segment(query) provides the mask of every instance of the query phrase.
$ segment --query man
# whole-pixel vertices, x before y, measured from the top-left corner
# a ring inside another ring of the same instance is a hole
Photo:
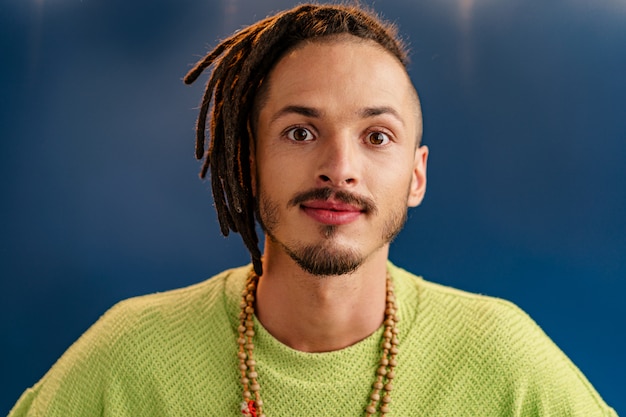
[[[239,232],[251,253],[253,265],[227,271],[189,288],[127,300],[114,307],[75,343],[39,383],[23,394],[10,415],[57,416],[266,416],[324,415],[329,416],[616,416],[577,369],[523,312],[505,301],[474,295],[429,283],[387,262],[389,245],[404,223],[408,207],[419,206],[425,193],[428,149],[420,144],[422,129],[420,103],[405,68],[406,54],[393,29],[373,15],[355,7],[302,5],[245,28],[220,44],[187,75],[185,82],[192,83],[205,68],[214,67],[202,102],[197,131],[197,157],[206,157],[201,176],[210,170],[216,206],[223,233]],[[258,248],[255,217],[265,233],[264,256]],[[211,145],[204,155],[205,123],[210,110]]]

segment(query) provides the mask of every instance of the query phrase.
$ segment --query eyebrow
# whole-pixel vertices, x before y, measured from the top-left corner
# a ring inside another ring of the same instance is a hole
[[[274,114],[271,120],[271,124],[278,119],[286,115],[292,114],[296,114],[312,118],[320,118],[322,113],[319,109],[303,106],[293,105],[289,105],[284,107]],[[393,107],[387,106],[382,106],[378,107],[370,107],[364,108],[358,111],[358,115],[362,118],[369,118],[387,114],[392,116],[404,125],[404,121],[398,112]]]
[[[403,119],[398,112],[393,107],[387,106],[377,107],[365,108],[360,111],[359,114],[362,118],[368,118],[388,114],[395,118],[404,125],[405,124]]]
[[[274,122],[278,119],[286,115],[293,114],[298,114],[306,117],[315,118],[320,118],[321,112],[317,109],[309,107],[293,105],[289,105],[284,107],[272,116],[270,123]]]

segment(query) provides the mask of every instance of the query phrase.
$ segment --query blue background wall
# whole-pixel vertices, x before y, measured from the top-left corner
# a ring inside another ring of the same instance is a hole
[[[6,413],[24,389],[37,381],[65,349],[114,302],[132,296],[196,283],[225,268],[249,260],[238,237],[220,238],[207,184],[197,180],[198,163],[193,159],[193,127],[202,86],[185,87],[180,80],[188,68],[217,40],[273,11],[292,6],[292,1],[222,0],[0,0],[0,275],[0,414]],[[391,248],[393,261],[431,280],[512,300],[528,312],[585,373],[607,401],[619,412],[626,413],[626,307],[623,301],[626,288],[626,3],[622,0],[391,0],[375,4],[376,9],[399,25],[412,48],[411,75],[424,101],[425,141],[430,147],[429,188],[424,204],[411,212],[409,224]]]

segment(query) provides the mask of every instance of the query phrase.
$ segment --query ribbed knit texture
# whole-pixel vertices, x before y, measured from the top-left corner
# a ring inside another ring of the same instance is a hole
[[[74,344],[36,385],[24,393],[8,416],[54,416],[63,417],[114,416],[118,417],[199,416],[240,417],[241,391],[237,358],[237,319],[240,296],[250,265],[225,272],[200,284],[178,290],[135,298],[121,302],[111,309]],[[400,324],[400,351],[391,404],[392,416],[452,416],[456,417],[521,416],[616,416],[577,369],[528,316],[506,301],[467,293],[427,282],[389,264],[398,297]],[[359,343],[340,351],[313,354],[296,351],[278,342],[257,322],[255,357],[267,417],[322,416],[363,416],[380,356],[381,329]]]

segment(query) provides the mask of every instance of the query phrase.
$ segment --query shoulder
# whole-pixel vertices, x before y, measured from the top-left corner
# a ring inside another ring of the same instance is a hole
[[[513,303],[502,299],[464,291],[427,281],[395,266],[394,275],[402,291],[400,298],[404,305],[400,307],[411,332],[418,332],[423,340],[430,341],[438,346],[448,345],[448,351],[477,357],[488,355],[491,361],[511,362],[512,357],[537,360],[562,355],[560,351],[530,316]]]
[[[581,372],[530,317],[516,305],[506,300],[467,292],[427,281],[392,265],[392,274],[400,291],[399,298],[404,303],[400,307],[406,339],[411,346],[408,356],[411,361],[419,361],[429,386],[439,386],[444,392],[455,391],[456,396],[470,400],[503,410],[511,415],[557,415],[596,416],[613,414]]]
[[[396,283],[397,290],[401,300],[405,305],[401,309],[407,315],[406,320],[415,321],[420,314],[420,320],[434,320],[459,324],[472,323],[476,331],[486,331],[494,327],[500,329],[515,328],[518,323],[523,327],[538,329],[537,325],[527,314],[514,304],[503,299],[468,292],[426,280],[390,263],[390,269]]]
[[[224,271],[202,282],[183,288],[131,298],[120,302],[107,311],[81,339],[91,334],[106,353],[110,365],[125,369],[131,360],[133,367],[141,366],[150,369],[155,361],[162,361],[167,354],[171,359],[189,350],[204,349],[208,346],[219,346],[236,328],[236,316],[241,290],[248,270],[247,266]]]
[[[103,315],[100,321],[113,325],[117,323],[121,323],[126,326],[141,325],[158,322],[175,324],[179,320],[185,320],[186,318],[230,308],[232,293],[245,278],[248,267],[241,267],[224,271],[204,281],[187,287],[130,298],[119,302]]]
[[[235,325],[231,322],[236,315],[230,310],[236,311],[240,292],[249,266],[225,271],[203,282],[184,288],[132,298],[119,302],[109,310],[76,341],[34,387],[26,391],[15,406],[11,416],[34,415],[65,416],[79,416],[100,415],[104,408],[119,407],[126,409],[128,415],[155,415],[151,407],[156,407],[159,402],[150,400],[157,393],[192,379],[194,369],[202,369],[205,375],[217,377],[218,372],[208,367],[211,357],[223,362],[221,355],[225,344],[234,345]],[[129,398],[145,400],[128,403]]]

